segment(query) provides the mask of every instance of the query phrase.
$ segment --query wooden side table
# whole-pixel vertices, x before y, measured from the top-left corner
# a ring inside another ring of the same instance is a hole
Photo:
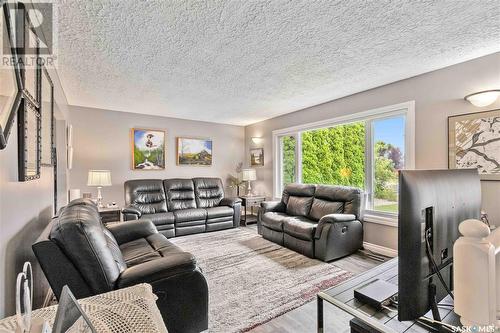
[[[101,219],[103,223],[113,222],[117,222],[121,221],[121,208],[117,206],[118,207],[114,207],[108,208],[107,207],[99,208],[99,212]]]
[[[250,207],[251,214],[252,216],[254,215],[253,211],[253,207],[257,205],[260,205],[260,203],[266,200],[265,196],[241,196],[238,198],[242,199],[242,205],[244,208],[244,214],[242,214],[242,219],[241,221],[245,224],[243,225],[247,226],[248,222],[257,222],[256,218],[249,221],[248,218],[247,212],[247,208]]]

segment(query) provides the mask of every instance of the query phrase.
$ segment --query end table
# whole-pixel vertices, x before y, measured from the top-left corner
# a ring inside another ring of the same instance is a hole
[[[252,217],[254,215],[253,211],[253,207],[258,205],[262,202],[266,200],[265,196],[241,196],[238,198],[242,199],[242,205],[244,208],[244,216],[242,213],[242,221],[246,227],[249,221],[250,222],[257,222],[257,219],[248,220],[247,209],[249,206]]]
[[[122,221],[121,220],[121,208],[118,206],[114,207],[107,207],[99,208],[99,212],[101,219],[103,223],[116,222]]]

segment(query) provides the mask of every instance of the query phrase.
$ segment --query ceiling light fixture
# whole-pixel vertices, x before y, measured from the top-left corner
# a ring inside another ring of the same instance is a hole
[[[472,104],[477,107],[484,107],[493,104],[497,99],[500,95],[500,89],[495,89],[497,90],[488,90],[470,94],[463,98]]]

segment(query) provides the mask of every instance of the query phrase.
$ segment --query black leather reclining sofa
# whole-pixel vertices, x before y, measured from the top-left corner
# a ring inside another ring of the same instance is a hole
[[[184,251],[172,243],[163,235],[159,233],[151,221],[147,220],[114,223],[104,226],[101,222],[97,207],[94,203],[86,199],[76,199],[60,211],[60,215],[49,224],[32,248],[56,297],[60,297],[63,286],[67,285],[78,299],[142,283],[152,284],[153,291],[158,297],[157,303],[169,332],[173,333],[198,332],[206,330],[208,326],[208,288],[207,283],[192,254]]]
[[[324,261],[330,261],[351,254],[362,247],[363,239],[362,210],[363,204],[363,194],[361,190],[356,188],[340,186],[295,184],[289,184],[284,189],[281,201],[273,201],[263,202],[259,211],[258,220],[258,232],[265,238],[312,258],[317,258]]]
[[[219,178],[194,178],[192,179],[168,179],[164,180],[154,179],[126,181],[124,185],[126,206],[122,211],[125,220],[148,219],[154,223],[160,233],[167,237],[171,237],[218,230],[238,227],[240,223],[241,211],[241,198],[225,198],[222,182]]]

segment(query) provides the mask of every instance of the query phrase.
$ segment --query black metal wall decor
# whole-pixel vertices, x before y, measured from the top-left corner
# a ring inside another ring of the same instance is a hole
[[[16,31],[18,36],[24,36],[24,43],[20,53],[23,60],[20,66],[23,91],[21,105],[18,115],[18,175],[19,181],[27,181],[40,178],[41,158],[41,80],[42,74],[39,59],[39,41],[29,17],[23,5],[19,3],[18,13],[22,14],[24,18],[18,20],[20,24]]]
[[[2,29],[2,36],[7,37],[3,39],[4,43],[2,53],[3,59],[11,59],[10,63],[0,68],[0,94],[5,97],[0,102],[0,149],[4,149],[7,145],[10,132],[15,119],[16,113],[20,106],[23,90],[20,66],[19,67],[16,44],[14,38],[16,30],[16,17],[11,15],[11,9],[17,4],[9,2],[2,2],[0,17]]]
[[[25,24],[25,36],[24,59],[25,61],[24,66],[21,66],[22,69],[24,93],[25,98],[29,98],[35,105],[40,106],[40,90],[41,68],[38,63],[39,55],[39,41],[28,15],[26,15]],[[37,45],[31,48],[31,44]]]
[[[41,144],[41,140],[40,136],[41,130],[41,117],[37,108],[29,99],[23,98],[21,105],[21,109],[18,113],[18,155],[19,181],[25,181],[34,180],[40,178]]]
[[[55,134],[54,111],[54,100],[53,98],[54,94],[53,83],[46,68],[42,67],[41,94],[41,141],[42,139],[41,148],[41,166],[53,166],[55,158],[53,151],[55,147],[55,139],[54,132]]]

